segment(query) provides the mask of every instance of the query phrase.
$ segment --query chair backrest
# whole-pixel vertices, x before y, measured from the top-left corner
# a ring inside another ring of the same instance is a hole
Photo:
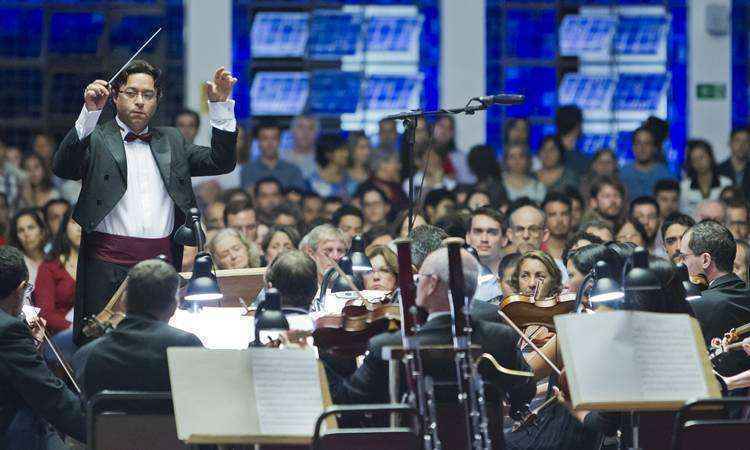
[[[312,450],[381,450],[385,448],[389,450],[414,450],[422,447],[420,435],[416,429],[407,427],[397,427],[383,428],[379,427],[367,428],[347,428],[322,430],[322,425],[328,417],[336,414],[345,415],[360,415],[378,413],[396,413],[408,416],[406,423],[415,423],[418,413],[408,404],[375,404],[369,405],[335,406],[326,409],[317,420],[312,445]]]
[[[750,434],[750,421],[746,418],[731,418],[730,412],[742,408],[750,407],[750,397],[729,397],[727,398],[700,400],[686,404],[677,413],[675,422],[671,449],[676,450],[686,450],[712,448],[721,443],[734,443],[745,442]]]
[[[136,448],[157,448],[167,450],[185,450],[189,447],[177,438],[175,419],[172,410],[171,393],[165,392],[102,391],[88,401],[88,432],[89,450],[128,450]]]

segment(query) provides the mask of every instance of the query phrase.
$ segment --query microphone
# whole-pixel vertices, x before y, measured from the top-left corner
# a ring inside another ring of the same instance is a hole
[[[475,99],[486,106],[497,104],[500,105],[515,105],[522,104],[525,100],[525,96],[518,94],[498,94],[494,95],[482,96]]]

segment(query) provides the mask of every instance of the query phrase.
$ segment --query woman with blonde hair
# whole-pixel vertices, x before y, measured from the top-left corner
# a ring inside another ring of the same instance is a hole
[[[558,294],[562,288],[562,273],[552,257],[546,253],[539,250],[534,250],[524,253],[518,261],[516,270],[511,279],[511,285],[519,294],[530,295],[536,291],[539,299]]]
[[[376,290],[392,292],[396,289],[398,280],[398,263],[396,254],[387,246],[383,245],[377,245],[366,249],[366,255],[370,261],[373,270],[363,275],[364,286],[366,290]]]
[[[236,230],[232,228],[227,228],[220,231],[212,237],[207,246],[207,249],[212,256],[218,269],[256,268],[260,266],[260,252],[255,243],[247,242],[241,234]]]

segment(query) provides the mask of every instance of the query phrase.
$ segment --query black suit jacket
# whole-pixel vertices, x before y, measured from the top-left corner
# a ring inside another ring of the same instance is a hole
[[[77,286],[86,286],[86,265],[91,263],[87,255],[87,234],[92,232],[121,199],[127,188],[127,162],[122,136],[117,121],[113,120],[97,126],[85,139],[80,140],[75,128],[70,130],[53,155],[53,173],[62,178],[82,181],[82,189],[72,217],[83,227],[80,255],[77,266]],[[236,164],[236,134],[212,128],[211,148],[188,143],[176,128],[166,127],[151,127],[152,138],[150,148],[167,192],[175,204],[175,229],[181,225],[190,209],[197,206],[191,183],[191,176],[217,175],[231,172]],[[95,300],[94,304],[103,304],[114,292],[97,293],[76,289],[74,331],[76,342],[80,345],[84,314],[97,314],[86,300],[87,295],[102,297]],[[182,247],[172,244],[173,265],[179,272],[182,260]]]
[[[750,323],[750,295],[744,282],[734,274],[730,273],[716,279],[711,283],[709,288],[703,291],[700,298],[690,302],[695,315],[701,326],[706,345],[710,345],[711,338],[720,337],[731,328]]]
[[[388,346],[402,346],[401,332],[388,332],[370,339],[368,353],[363,363],[351,376],[332,385],[332,394],[334,403],[388,403],[388,361],[382,359],[382,348]],[[484,321],[475,321],[473,325],[472,344],[479,344],[484,351],[493,355],[501,366],[512,369],[530,371],[529,367],[516,345],[517,336],[508,326]],[[521,378],[502,375],[494,371],[487,371],[486,381],[509,395],[512,405],[520,405],[529,401],[535,393],[535,384],[531,378]],[[418,334],[420,345],[452,345],[451,318],[449,314],[431,319],[423,325]],[[430,364],[426,361],[425,370],[438,383],[455,383],[456,372],[454,364]],[[448,398],[455,399],[455,395]]]
[[[175,328],[150,316],[129,313],[116,329],[82,347],[74,354],[73,365],[86,399],[103,390],[171,391],[167,359],[167,348],[179,346],[202,346],[201,342],[195,335]]]
[[[0,449],[4,448],[7,428],[19,410],[28,407],[60,431],[85,443],[85,415],[79,398],[58,378],[50,371],[36,349],[34,340],[23,320],[9,315],[0,310]]]

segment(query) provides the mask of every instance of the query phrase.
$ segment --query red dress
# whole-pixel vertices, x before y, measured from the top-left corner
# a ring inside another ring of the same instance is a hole
[[[35,305],[41,309],[40,316],[46,320],[48,329],[54,334],[69,328],[72,324],[65,317],[73,306],[75,297],[75,281],[67,271],[62,263],[58,260],[51,261],[45,260],[40,264],[35,284],[34,295]]]

